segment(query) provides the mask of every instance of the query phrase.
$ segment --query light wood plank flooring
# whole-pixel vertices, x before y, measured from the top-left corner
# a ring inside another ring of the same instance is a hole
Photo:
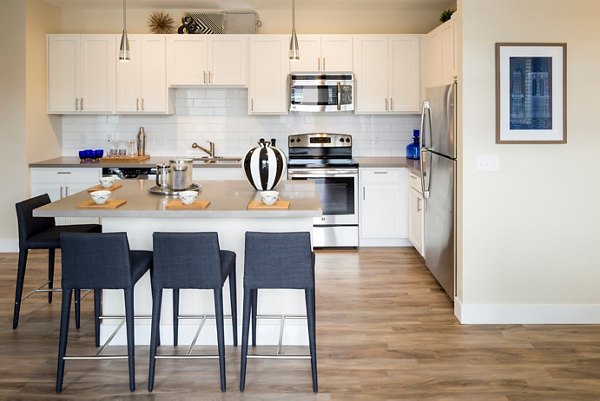
[[[600,326],[588,325],[460,325],[453,316],[451,304],[411,247],[354,251],[322,251],[317,253],[317,332],[320,393],[312,394],[309,361],[303,361],[249,360],[246,392],[239,393],[239,349],[227,346],[228,391],[224,394],[219,391],[218,365],[216,360],[159,360],[154,393],[147,393],[147,349],[141,345],[137,349],[137,391],[129,393],[126,361],[67,361],[63,394],[54,393],[60,297],[52,304],[46,303],[44,295],[35,296],[24,303],[19,328],[14,332],[11,327],[17,254],[0,254],[0,399],[21,400],[48,400],[53,399],[90,400],[129,399],[152,400],[359,400],[424,400],[465,401],[474,400],[497,401],[600,400]],[[69,352],[93,352],[92,298],[83,301],[82,329],[71,331]],[[43,280],[46,273],[46,253],[34,252],[30,259],[26,286],[31,288]]]

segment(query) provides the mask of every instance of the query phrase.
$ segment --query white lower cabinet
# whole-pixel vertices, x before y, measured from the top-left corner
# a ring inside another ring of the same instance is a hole
[[[360,198],[359,202],[360,224],[360,231],[359,246],[409,246],[408,235],[408,209],[409,205],[408,188],[408,170],[404,168],[360,168]]]
[[[99,183],[98,179],[101,175],[101,168],[30,168],[30,195],[32,197],[46,193],[50,196],[51,201],[55,201],[84,190]],[[98,223],[98,219],[93,218],[56,218],[56,224]]]
[[[241,180],[245,179],[244,173],[242,167],[200,167],[193,169],[192,179],[196,182],[200,182],[210,180]]]
[[[411,173],[409,175],[409,195],[410,199],[409,206],[409,239],[417,251],[424,257],[424,250],[423,246],[424,242],[424,199],[422,194],[422,190],[420,177],[415,174]]]

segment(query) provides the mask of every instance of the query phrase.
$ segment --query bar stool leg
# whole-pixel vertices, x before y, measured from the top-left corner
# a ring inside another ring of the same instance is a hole
[[[235,264],[228,278],[229,282],[230,298],[232,320],[233,338],[233,345],[237,347],[238,345],[238,332],[237,328],[238,324],[237,313],[236,281]]]
[[[246,373],[247,360],[248,346],[248,341],[250,321],[251,307],[251,290],[244,288],[243,308],[242,319],[242,342],[241,357],[240,380],[240,391],[244,391],[245,387]]]
[[[75,305],[75,323],[76,329],[79,329],[81,324],[80,319],[80,307],[81,295],[81,291],[80,289],[76,289],[74,290],[75,296],[75,301],[74,299]]]
[[[94,313],[95,335],[95,343],[96,347],[100,347],[100,316],[102,312],[101,309],[102,293],[102,289],[94,289]]]
[[[48,264],[48,289],[51,290],[53,289],[54,277],[55,255],[55,249],[50,247],[49,251]],[[52,303],[53,292],[49,290],[48,295],[48,303]]]
[[[160,327],[160,322],[162,298],[162,289],[153,289],[152,293],[153,299],[152,316],[151,327],[150,352],[149,370],[148,379],[148,391],[152,392],[154,384],[154,379],[156,364],[156,358]]]
[[[318,392],[317,366],[316,343],[316,335],[315,296],[314,289],[306,289],[305,292],[306,307],[307,313],[307,321],[309,341],[309,345],[311,360],[311,367],[313,387],[313,392]]]
[[[24,279],[28,254],[28,249],[21,249],[19,252],[18,264],[16,285],[14,310],[13,317],[13,329],[16,329],[18,326],[20,310],[22,294],[23,290]]]
[[[129,369],[130,391],[135,391],[135,354],[134,331],[134,302],[133,289],[129,288],[124,290],[125,306],[126,329],[127,335],[128,365]]]
[[[68,335],[70,313],[70,309],[72,298],[72,289],[63,289],[62,296],[60,327],[59,341],[58,360],[56,387],[56,392],[61,392],[62,388],[64,373],[65,362],[64,358],[66,354]]]
[[[255,289],[251,290],[251,307],[252,329],[252,346],[256,348],[256,342],[257,320],[257,307],[258,289]]]
[[[177,288],[173,288],[173,342],[174,346],[178,346],[178,330],[179,318],[178,320],[179,312],[180,289]]]
[[[217,334],[218,349],[219,359],[220,373],[221,385],[221,391],[224,392],[226,391],[226,377],[225,354],[224,327],[223,303],[222,292],[222,288],[218,288],[214,290],[215,315]]]

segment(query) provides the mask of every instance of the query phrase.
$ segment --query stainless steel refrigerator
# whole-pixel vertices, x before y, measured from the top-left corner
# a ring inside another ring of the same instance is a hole
[[[424,218],[424,246],[425,264],[449,296],[454,302],[455,290],[456,242],[455,237],[455,206],[456,160],[457,155],[456,146],[456,84],[426,88],[426,97],[423,103],[421,122],[421,135],[422,141],[420,150],[423,194],[425,199]]]

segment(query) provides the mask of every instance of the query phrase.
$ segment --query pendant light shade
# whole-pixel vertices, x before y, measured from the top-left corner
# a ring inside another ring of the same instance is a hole
[[[297,36],[295,28],[295,0],[292,0],[292,32],[290,42],[289,59],[292,60],[299,60],[299,49]]]
[[[125,62],[130,60],[130,50],[129,43],[127,35],[126,22],[126,0],[123,0],[123,28],[121,40],[119,50],[119,61]]]

